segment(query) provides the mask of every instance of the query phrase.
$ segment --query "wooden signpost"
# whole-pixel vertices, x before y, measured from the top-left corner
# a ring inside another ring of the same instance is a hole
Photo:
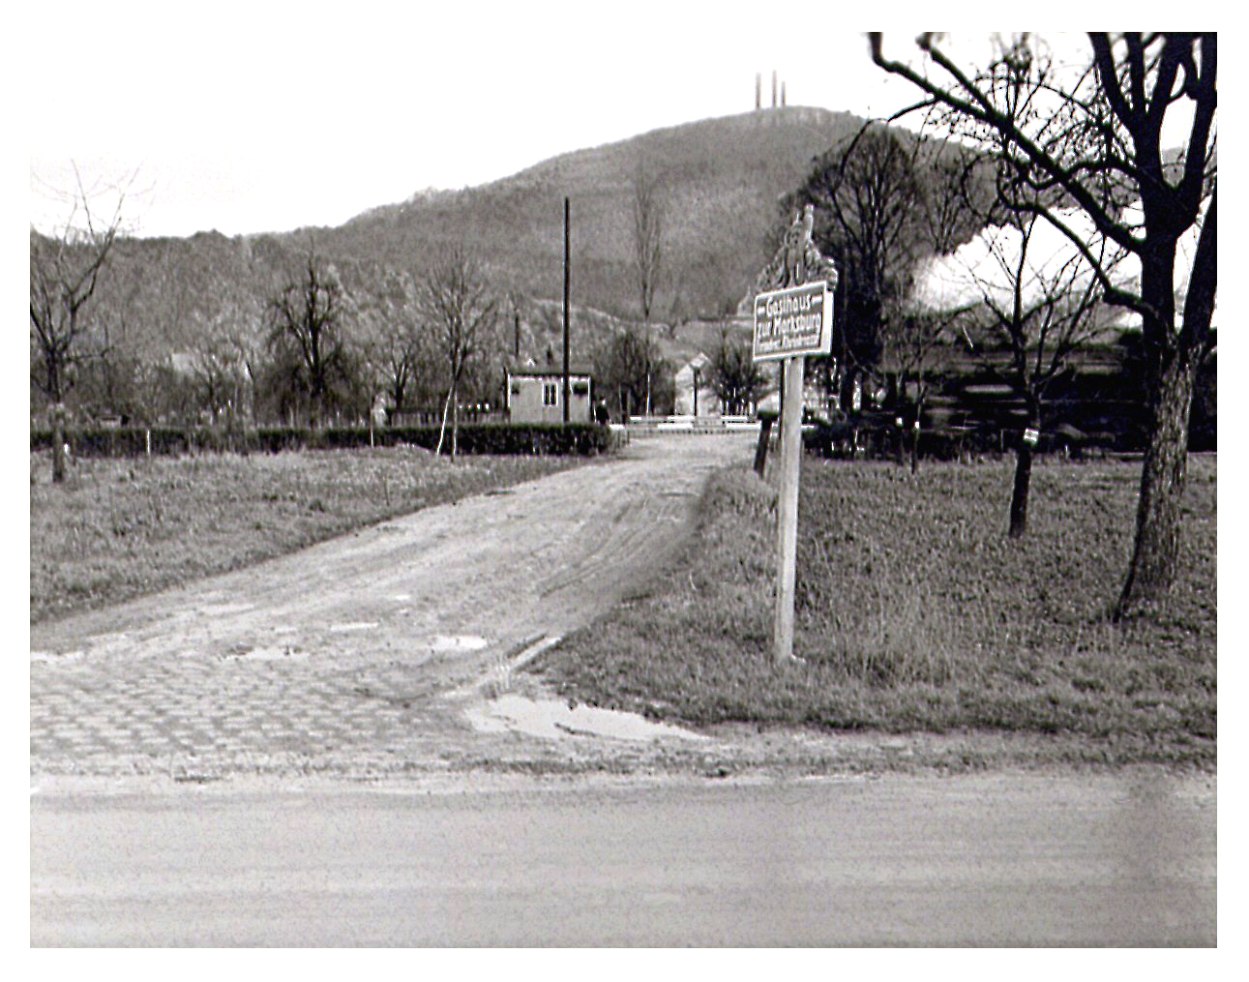
[[[808,205],[791,226],[773,263],[760,275],[754,300],[754,361],[781,360],[783,368],[777,544],[778,563],[774,615],[773,658],[779,664],[794,658],[793,654],[794,602],[805,356],[830,354],[832,338],[832,292],[837,282],[836,268],[820,254],[813,241],[813,207]]]

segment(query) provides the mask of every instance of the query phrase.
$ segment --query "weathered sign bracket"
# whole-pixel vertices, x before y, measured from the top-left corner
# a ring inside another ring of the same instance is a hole
[[[774,613],[773,658],[778,664],[792,660],[798,503],[805,356],[830,353],[833,327],[832,294],[839,278],[834,264],[822,256],[813,241],[814,207],[808,204],[791,224],[774,259],[757,277],[752,305],[754,310],[754,361],[781,360],[783,368],[780,441],[780,475],[777,534],[777,576]]]

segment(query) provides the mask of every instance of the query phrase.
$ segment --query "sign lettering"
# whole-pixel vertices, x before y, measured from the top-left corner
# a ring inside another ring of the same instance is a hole
[[[761,293],[755,297],[753,361],[776,360],[800,356],[828,354],[831,350],[832,334],[832,304],[827,282],[823,281],[780,290]]]

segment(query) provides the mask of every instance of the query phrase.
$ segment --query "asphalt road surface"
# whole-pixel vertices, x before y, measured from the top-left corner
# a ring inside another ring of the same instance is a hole
[[[687,781],[626,786],[577,782],[499,791],[330,790],[292,787],[242,791],[205,788],[159,794],[39,792],[32,794],[31,944],[48,945],[716,946],[725,945],[1213,945],[1215,941],[1215,779],[1181,778],[1142,769],[1121,775],[1014,775],[782,781],[749,784]]]

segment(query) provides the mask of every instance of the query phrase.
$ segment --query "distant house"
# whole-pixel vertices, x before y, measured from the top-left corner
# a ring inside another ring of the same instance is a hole
[[[676,415],[707,417],[719,417],[722,412],[722,407],[714,389],[710,386],[709,371],[710,359],[700,351],[676,372],[674,409]]]
[[[510,421],[516,423],[563,422],[563,371],[560,365],[541,366],[530,363],[508,367],[505,391],[506,407]],[[569,377],[570,387],[569,421],[574,422],[592,422],[592,377],[589,368],[570,365]]]

